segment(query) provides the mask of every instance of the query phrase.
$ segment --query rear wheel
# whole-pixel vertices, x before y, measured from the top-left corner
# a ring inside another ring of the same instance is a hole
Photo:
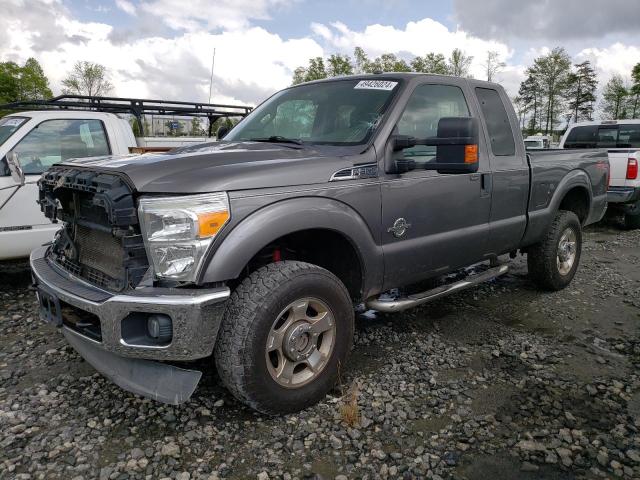
[[[556,215],[543,240],[539,243],[529,248],[527,254],[527,260],[530,277],[541,289],[555,291],[565,288],[572,280],[577,270],[581,254],[582,244],[582,233],[580,221],[575,213],[567,211],[559,211]]]
[[[340,365],[344,364],[352,343],[354,315],[349,293],[339,279],[325,269],[304,262],[286,261],[268,265],[252,273],[234,291],[222,322],[215,349],[216,366],[223,382],[234,396],[258,411],[269,414],[283,414],[301,410],[321,400],[335,383]]]
[[[633,229],[640,229],[640,200],[633,205],[629,208],[625,214],[625,228],[630,230]]]

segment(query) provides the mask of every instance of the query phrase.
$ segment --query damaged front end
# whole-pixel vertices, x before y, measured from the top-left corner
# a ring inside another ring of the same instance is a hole
[[[65,225],[58,233],[50,250],[50,258],[67,271],[101,288],[114,292],[119,292],[138,286],[149,266],[139,225],[132,189],[124,178],[116,175],[70,168],[59,167],[50,170],[40,178],[39,204],[43,213],[54,222],[63,221]]]
[[[231,291],[224,285],[213,288],[171,288],[154,286],[140,228],[133,188],[126,177],[60,165],[52,168],[39,180],[41,209],[50,220],[64,222],[64,228],[59,231],[52,244],[32,251],[30,262],[34,284],[37,289],[41,318],[61,328],[68,341],[84,359],[105,376],[124,389],[167,403],[178,404],[188,400],[199,382],[201,372],[178,367],[170,363],[196,360],[210,356],[213,350],[225,305]]]

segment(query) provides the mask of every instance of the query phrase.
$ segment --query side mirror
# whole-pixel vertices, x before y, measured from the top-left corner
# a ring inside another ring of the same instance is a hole
[[[479,141],[479,127],[477,118],[467,117],[442,117],[438,124],[438,139],[452,139],[451,143],[445,144],[438,146],[434,168],[445,173],[473,173],[477,172],[479,165],[478,149]]]
[[[226,126],[222,126],[218,128],[216,135],[218,140],[222,140],[228,133],[230,130],[230,128]]]
[[[25,183],[25,175],[23,170],[18,160],[18,156],[14,151],[8,153],[6,157],[7,163],[11,176],[15,183],[19,184],[22,187]]]
[[[437,150],[434,160],[422,164],[421,168],[428,170],[436,170],[442,173],[472,173],[477,172],[479,165],[478,160],[479,126],[477,118],[468,117],[442,117],[438,123],[437,136],[421,139],[400,135],[393,137],[393,151],[400,151],[417,145],[436,146]],[[402,168],[396,168],[399,174]]]

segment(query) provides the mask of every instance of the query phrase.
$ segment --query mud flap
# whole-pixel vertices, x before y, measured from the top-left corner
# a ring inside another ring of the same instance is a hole
[[[167,364],[148,360],[122,357],[102,349],[101,347],[75,333],[63,327],[63,333],[70,345],[91,365],[99,372],[123,389],[160,402],[174,405],[178,405],[188,401],[197,386],[202,375],[200,371],[184,369]]]

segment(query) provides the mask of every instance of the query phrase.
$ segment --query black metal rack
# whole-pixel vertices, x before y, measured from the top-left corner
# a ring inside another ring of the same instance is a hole
[[[246,106],[175,101],[113,97],[104,97],[77,95],[61,95],[47,100],[34,100],[14,102],[0,105],[0,110],[56,109],[69,110],[85,110],[114,113],[127,113],[135,117],[139,127],[143,131],[142,115],[146,114],[161,115],[177,115],[208,118],[209,124],[209,136],[212,136],[212,124],[220,118],[233,117],[245,117],[254,107]]]

